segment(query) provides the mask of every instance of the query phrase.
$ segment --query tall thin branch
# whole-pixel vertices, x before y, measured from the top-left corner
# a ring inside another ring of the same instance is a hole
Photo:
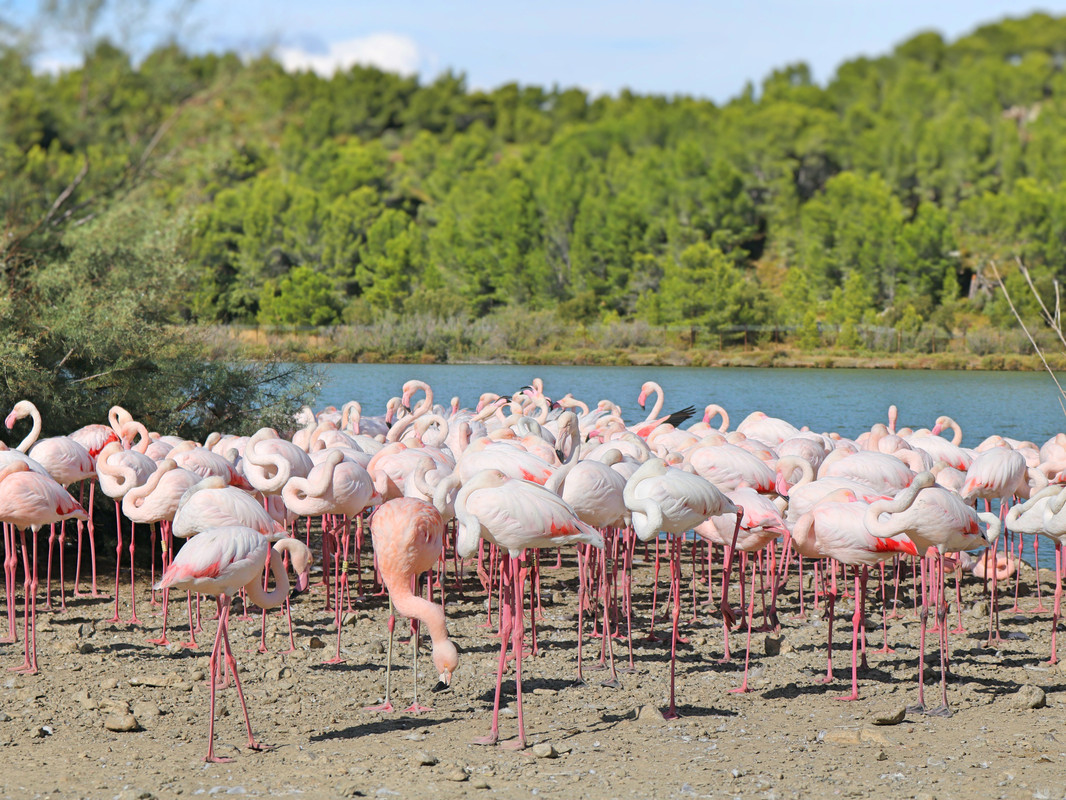
[[[1059,402],[1065,416],[1066,414],[1066,404],[1064,400],[1066,393],[1044,356],[1040,348],[1029,331],[1013,302],[1002,278],[994,261],[990,265],[997,281],[1011,310],[1044,366],[1047,370],[1059,391]],[[1062,331],[1057,329],[1058,337],[1063,338]]]

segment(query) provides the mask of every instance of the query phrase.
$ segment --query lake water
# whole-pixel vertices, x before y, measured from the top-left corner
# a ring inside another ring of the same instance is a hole
[[[1041,443],[1066,427],[1066,421],[1053,380],[1045,373],[963,371],[807,369],[591,367],[484,365],[399,365],[323,364],[324,377],[315,410],[353,400],[361,402],[364,414],[382,414],[388,398],[401,394],[402,383],[411,378],[423,379],[434,389],[436,401],[446,405],[457,395],[464,407],[474,407],[481,393],[488,391],[509,395],[538,376],[543,380],[547,396],[560,397],[568,392],[592,406],[605,397],[621,405],[627,419],[639,420],[645,416],[636,403],[642,382],[652,379],[662,385],[665,395],[664,413],[692,405],[701,413],[707,403],[718,403],[729,412],[733,428],[751,411],[759,410],[820,432],[836,431],[852,438],[879,421],[886,422],[888,405],[898,405],[900,426],[931,427],[938,415],[948,414],[962,426],[964,446],[972,447],[992,433]]]
[[[889,404],[899,407],[899,426],[932,427],[938,415],[947,414],[961,424],[964,447],[974,447],[989,435],[997,434],[1040,444],[1066,428],[1066,421],[1053,380],[1045,373],[963,371],[808,369],[589,367],[488,365],[393,365],[323,364],[323,379],[315,410],[357,399],[367,415],[381,414],[389,397],[400,395],[403,382],[414,377],[428,383],[435,391],[435,401],[446,405],[457,395],[462,406],[474,408],[481,393],[489,391],[508,396],[538,376],[544,381],[545,394],[556,399],[568,392],[592,406],[600,399],[607,398],[621,405],[627,419],[641,420],[645,415],[636,403],[643,381],[654,380],[664,388],[664,413],[694,405],[699,419],[705,405],[715,402],[729,411],[732,428],[755,409],[818,432],[835,431],[853,438],[876,422],[886,422]],[[1053,546],[1046,538],[1041,544],[1040,566],[1054,569]],[[1025,544],[1026,561],[1032,562],[1032,544]]]

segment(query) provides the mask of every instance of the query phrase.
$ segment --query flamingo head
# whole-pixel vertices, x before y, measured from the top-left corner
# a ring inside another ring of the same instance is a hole
[[[459,661],[457,648],[450,640],[446,639],[433,645],[432,658],[435,666],[439,673],[439,681],[432,691],[439,692],[449,689],[453,672],[457,669]]]

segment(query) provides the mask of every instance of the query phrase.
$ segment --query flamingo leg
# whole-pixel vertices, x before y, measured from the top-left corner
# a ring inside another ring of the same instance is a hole
[[[501,642],[501,647],[498,664],[492,725],[489,734],[474,740],[474,744],[489,745],[496,744],[499,740],[499,713],[502,685],[502,678],[506,663],[511,631],[511,600],[504,605],[500,605],[498,612],[498,617],[500,625],[499,637]],[[510,557],[506,555],[500,555],[504,561],[501,565],[501,584],[507,584],[510,571]]]
[[[228,635],[228,623],[230,608],[228,602],[223,609],[220,624],[222,631],[222,639],[224,647],[226,665],[233,678],[239,700],[241,704],[246,728],[248,735],[248,748],[257,751],[272,749],[269,745],[265,745],[255,739],[252,731],[246,702],[236,666],[236,660],[233,654]]]
[[[394,708],[391,702],[391,666],[393,657],[394,633],[396,620],[392,600],[390,596],[389,601],[389,615],[387,625],[389,633],[389,639],[387,651],[387,659],[385,689],[385,695],[383,703],[375,706],[364,707],[364,710],[370,711],[393,712]]]
[[[922,558],[920,567],[922,575],[921,592],[920,636],[918,670],[918,704],[907,707],[907,713],[925,713],[926,709],[924,701],[924,658],[928,613],[928,599],[925,580],[926,568],[926,559]]]
[[[851,694],[836,698],[845,701],[854,701],[858,699],[858,685],[857,681],[858,667],[858,651],[859,631],[862,621],[862,602],[859,571],[858,567],[853,567],[854,579],[854,609],[852,617],[853,636],[852,647],[852,690]]]
[[[1054,594],[1054,599],[1052,619],[1051,642],[1051,654],[1048,664],[1054,664],[1058,662],[1056,645],[1057,641],[1057,629],[1060,616],[1060,606],[1062,594],[1062,577],[1063,553],[1061,543],[1056,540],[1055,548],[1056,586]]]
[[[750,603],[747,611],[749,624],[748,623],[744,673],[741,686],[729,690],[730,693],[746,693],[749,691],[748,684],[748,676],[750,661],[752,627],[753,629],[752,620],[754,615],[755,597],[755,582],[757,570],[753,569],[752,577]]]

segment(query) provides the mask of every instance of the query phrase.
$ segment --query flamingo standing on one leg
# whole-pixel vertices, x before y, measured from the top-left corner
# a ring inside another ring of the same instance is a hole
[[[651,458],[635,471],[626,484],[623,494],[626,507],[630,510],[635,534],[642,541],[648,541],[662,532],[672,535],[689,531],[713,516],[736,514],[736,520],[729,552],[724,570],[727,588],[731,567],[731,555],[735,546],[743,512],[710,482],[700,476],[667,466],[661,458]],[[672,584],[674,600],[670,679],[670,702],[664,718],[673,719],[678,716],[675,700],[675,681],[677,633],[680,610],[680,561],[676,539],[672,539]],[[734,619],[725,588],[720,603],[724,626],[730,626]]]
[[[490,733],[476,742],[480,744],[495,744],[499,737],[499,710],[502,681],[509,641],[516,660],[516,698],[519,730],[516,746],[523,749],[526,743],[521,688],[521,661],[523,633],[525,565],[515,565],[525,549],[584,543],[603,549],[603,535],[577,517],[572,508],[552,492],[528,481],[510,478],[499,470],[482,470],[465,483],[455,499],[455,511],[458,524],[456,547],[459,556],[465,558],[474,554],[482,537],[508,552],[501,565],[506,603],[499,610],[501,649],[498,666],[493,719]]]
[[[278,607],[290,591],[288,576],[275,554],[289,553],[297,576],[297,588],[306,588],[311,560],[311,551],[296,539],[286,537],[272,546],[258,531],[241,526],[228,526],[205,531],[188,540],[175,557],[155,588],[160,589],[178,588],[217,596],[220,609],[218,627],[209,663],[210,675],[210,699],[209,744],[205,762],[222,762],[231,760],[214,756],[213,739],[216,682],[220,652],[224,646],[226,665],[234,678],[248,734],[248,748],[255,750],[266,749],[253,736],[247,709],[228,635],[228,624],[232,595],[243,587],[251,601],[264,608]],[[264,562],[268,565],[276,581],[275,589],[267,593],[261,584]]]

